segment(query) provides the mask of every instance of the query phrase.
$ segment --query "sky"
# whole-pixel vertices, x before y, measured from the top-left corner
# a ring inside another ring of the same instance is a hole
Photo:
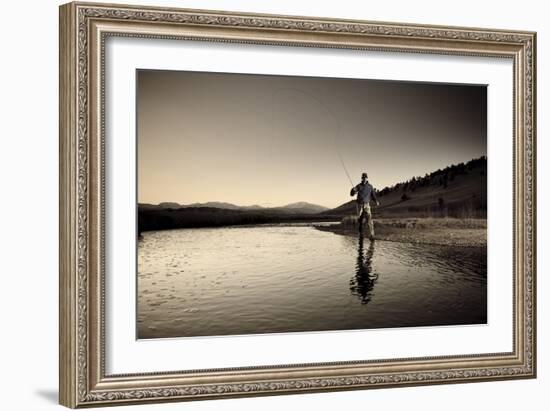
[[[182,204],[213,201],[222,201],[240,205],[278,206],[304,201],[332,208],[348,201],[351,184],[346,173],[346,169],[355,185],[363,171],[368,173],[371,184],[378,189],[451,165],[486,155],[486,86],[368,80],[171,71],[139,70],[137,77],[138,202],[143,203],[176,202]]]

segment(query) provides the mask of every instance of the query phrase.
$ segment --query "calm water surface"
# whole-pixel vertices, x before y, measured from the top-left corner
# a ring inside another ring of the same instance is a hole
[[[486,323],[486,248],[436,246],[366,240],[317,230],[308,224],[192,229],[146,232],[138,247],[138,338],[150,338],[355,329]]]

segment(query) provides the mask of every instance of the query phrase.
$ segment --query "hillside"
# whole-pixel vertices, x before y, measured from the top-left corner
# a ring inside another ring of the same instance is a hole
[[[270,208],[270,210],[301,214],[316,214],[328,210],[328,208],[323,206],[318,205],[305,202],[295,202],[297,203],[293,203],[280,207],[276,207]]]
[[[274,208],[255,210],[236,210],[211,207],[183,207],[177,208],[145,207],[139,206],[138,211],[138,234],[145,231],[184,228],[213,227],[244,225],[271,224],[289,222],[328,221],[334,221],[334,216],[322,216],[317,213],[305,213],[299,208],[297,213],[285,208],[278,209]]]
[[[487,210],[487,160],[485,156],[471,161],[435,171],[422,177],[415,177],[411,179],[377,191],[377,195],[381,205],[373,208],[373,213],[379,217],[447,217],[470,218],[485,218]],[[334,209],[322,212],[321,215],[343,216],[356,213],[356,201],[352,200]]]

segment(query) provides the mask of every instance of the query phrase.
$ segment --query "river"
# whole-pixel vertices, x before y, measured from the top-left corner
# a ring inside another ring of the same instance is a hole
[[[485,248],[424,245],[383,241],[372,241],[318,230],[310,224],[286,224],[282,225],[187,229],[145,232],[138,246],[137,308],[138,338],[182,337],[381,328],[470,324],[484,324],[487,318],[487,264]]]

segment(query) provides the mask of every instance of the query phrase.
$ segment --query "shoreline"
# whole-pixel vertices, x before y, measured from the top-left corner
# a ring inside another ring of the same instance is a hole
[[[487,247],[487,219],[472,219],[420,217],[407,217],[395,218],[374,218],[375,240],[417,244],[466,247]],[[166,228],[157,230],[144,230],[138,233],[138,240],[144,239],[142,233],[153,231],[167,231],[183,229],[187,230],[211,228],[257,228],[286,225],[290,226],[303,225],[311,227],[317,230],[345,236],[357,237],[359,233],[356,219],[346,217],[340,221],[335,220],[327,221],[302,221],[272,222],[260,224],[234,224],[223,226],[183,227]],[[365,224],[363,231],[364,239],[368,238],[368,229]]]
[[[399,242],[417,244],[453,246],[464,247],[487,247],[487,227],[485,219],[423,218],[383,218],[374,220],[375,240]],[[348,224],[338,223],[333,225],[313,226],[318,230],[337,234],[357,237],[360,233],[357,224]],[[364,226],[363,235],[367,238],[368,228]]]
[[[270,227],[293,226],[302,226],[321,227],[330,224],[335,225],[339,224],[339,219],[332,219],[330,220],[312,220],[296,221],[274,222],[255,224],[251,223],[247,224],[213,225],[185,227],[164,228],[156,229],[138,230],[138,238],[143,238],[143,233],[178,230],[191,230],[214,229],[241,228],[261,228]]]

